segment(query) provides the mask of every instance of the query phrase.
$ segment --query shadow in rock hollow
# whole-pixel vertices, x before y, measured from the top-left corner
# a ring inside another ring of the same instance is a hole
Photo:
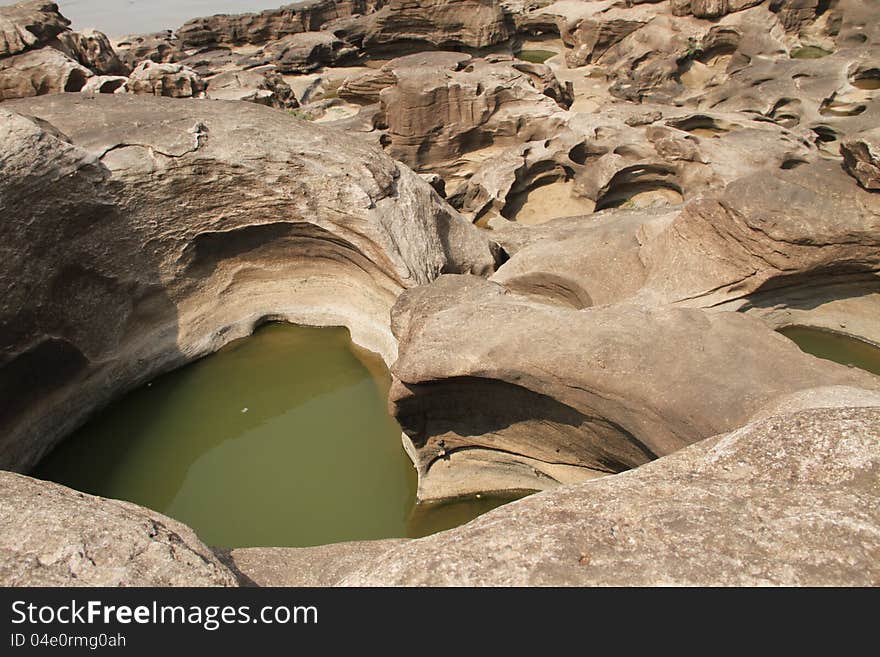
[[[96,157],[71,143],[71,139],[45,121],[29,116],[27,104],[17,103],[16,113],[0,113],[0,150],[5,154],[0,163],[0,285],[2,292],[0,314],[0,468],[27,472],[63,438],[112,399],[183,359],[177,348],[178,313],[163,283],[159,251],[148,248],[150,226],[140,225],[121,199],[126,189]]]

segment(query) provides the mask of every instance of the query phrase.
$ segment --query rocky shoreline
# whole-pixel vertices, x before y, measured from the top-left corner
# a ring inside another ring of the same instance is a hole
[[[0,468],[24,474],[95,411],[154,376],[206,355],[269,320],[349,328],[354,341],[382,355],[394,378],[389,403],[419,474],[420,501],[498,491],[545,491],[426,539],[294,549],[209,550],[189,529],[152,511],[9,473],[0,474],[0,582],[11,585],[830,585],[875,585],[880,579],[880,376],[807,355],[776,330],[792,325],[826,329],[880,347],[880,38],[876,0],[634,3],[561,1],[314,0],[260,13],[195,19],[173,32],[111,40],[99,32],[73,32],[52,2],[34,1],[0,8],[0,282],[4,291],[0,305]]]

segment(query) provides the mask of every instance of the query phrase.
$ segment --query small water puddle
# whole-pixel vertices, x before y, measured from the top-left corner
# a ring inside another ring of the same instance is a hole
[[[846,365],[860,368],[880,376],[880,349],[867,342],[835,332],[801,326],[790,326],[778,330],[778,332],[795,342],[801,350],[812,355]]]
[[[549,59],[557,55],[559,53],[553,51],[540,49],[524,49],[515,53],[515,57],[521,60],[532,63],[541,64],[545,63]]]
[[[416,473],[402,447],[400,428],[386,410],[390,376],[380,357],[353,344],[345,328],[318,329],[270,323],[256,331],[252,337],[232,343],[215,354],[159,378],[108,407],[51,453],[32,474],[99,496],[127,500],[159,511],[190,525],[207,544],[220,547],[275,546],[299,547],[346,541],[425,535],[460,524],[509,500],[504,498],[468,499],[442,506],[415,505]]]
[[[832,54],[832,52],[823,48],[816,46],[802,46],[791,49],[790,53],[790,57],[794,59],[818,59]]]

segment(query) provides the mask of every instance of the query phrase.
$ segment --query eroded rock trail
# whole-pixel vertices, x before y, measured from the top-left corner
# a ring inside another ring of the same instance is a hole
[[[236,550],[217,561],[206,547],[146,509],[100,500],[10,474],[4,476],[0,573],[9,583],[309,583],[305,569],[333,560],[320,584],[869,584],[877,581],[880,486],[876,477],[880,377],[808,355],[776,330],[793,325],[833,331],[880,346],[880,36],[877,0],[628,3],[567,1],[311,1],[258,13],[193,19],[176,31],[111,40],[97,31],[73,32],[52,2],[25,2],[0,9],[0,417],[0,467],[24,473],[95,410],[152,376],[214,351],[267,319],[349,327],[354,341],[382,354],[394,377],[389,403],[419,474],[420,500],[514,490],[547,491],[429,539],[305,550]],[[50,493],[25,519],[10,510],[44,489]],[[35,556],[50,542],[62,557],[46,565]],[[97,516],[107,529],[85,528]],[[111,539],[132,550],[108,550]]]

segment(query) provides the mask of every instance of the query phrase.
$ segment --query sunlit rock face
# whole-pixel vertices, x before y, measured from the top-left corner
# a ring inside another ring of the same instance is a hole
[[[52,3],[31,2],[0,10],[0,340],[0,467],[26,470],[98,407],[158,373],[212,352],[267,319],[349,327],[355,341],[381,354],[393,375],[389,403],[418,472],[421,501],[492,492],[547,491],[430,540],[294,552],[271,550],[223,555],[226,563],[260,583],[459,584],[867,584],[877,581],[877,485],[863,474],[874,467],[880,380],[868,371],[808,354],[786,337],[794,328],[880,345],[880,193],[877,127],[880,116],[880,35],[877,0],[677,0],[643,3],[466,0],[314,1],[254,13],[193,19],[178,30],[123,38],[115,46],[99,33],[73,32]],[[223,570],[194,577],[227,584]],[[122,581],[159,581],[146,570]],[[323,569],[320,578],[302,578],[303,566]],[[3,524],[23,531],[9,512]]]
[[[4,396],[2,462],[6,468],[27,468],[96,407],[151,376],[209,352],[249,332],[261,319],[277,317],[312,325],[348,325],[355,340],[393,361],[397,347],[388,327],[388,311],[401,290],[428,282],[444,272],[491,273],[495,260],[487,239],[442,201],[428,184],[372,147],[348,140],[341,133],[313,127],[286,114],[248,103],[230,104],[143,97],[65,94],[3,105],[0,129],[5,156],[1,190],[3,221],[2,382]]]
[[[0,525],[4,530],[0,539],[0,580],[6,586],[157,586],[173,587],[196,586],[236,586],[238,582],[235,575],[219,561],[188,527],[165,516],[133,504],[90,496],[55,484],[0,471]]]
[[[725,435],[714,437],[631,472],[544,493],[505,506],[465,526],[412,543],[380,547],[381,554],[352,567],[336,581],[345,585],[515,585],[519,586],[624,585],[750,586],[871,585],[877,580],[880,539],[876,476],[880,428],[880,408],[813,410],[756,421]]]

